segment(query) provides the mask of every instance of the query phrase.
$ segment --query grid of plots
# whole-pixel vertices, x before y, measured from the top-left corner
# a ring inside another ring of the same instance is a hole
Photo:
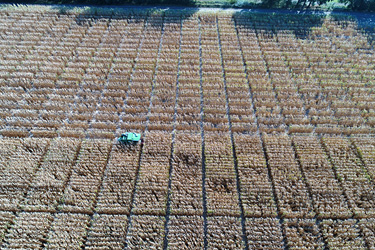
[[[372,27],[360,27],[355,18],[326,16],[215,12],[134,10],[113,11],[109,10],[99,13],[17,10],[0,10],[0,165],[0,232],[1,248],[70,249],[278,249],[373,249],[375,233],[375,139],[370,136],[374,133],[375,101],[372,88],[375,77]],[[127,129],[142,133],[146,143],[130,148],[117,147],[113,139]]]
[[[0,220],[2,247],[7,249],[32,247],[51,249],[66,248],[75,249],[83,246],[89,249],[105,248],[124,249],[209,249],[224,246],[228,249],[246,249],[250,248],[271,249],[294,249],[309,248],[318,249],[352,247],[356,249],[371,249],[373,245],[375,220],[374,185],[371,162],[375,151],[373,138],[360,138],[266,135],[261,136],[234,134],[234,152],[229,134],[209,131],[203,135],[199,134],[148,132],[145,145],[127,149],[116,146],[108,139],[36,138],[14,139],[1,139],[0,157],[2,169]]]
[[[83,11],[63,14],[52,10],[5,10],[0,11],[0,98],[0,134],[7,137],[63,137],[112,139],[124,130],[149,131],[170,131],[174,129],[198,133],[202,121],[205,131],[227,132],[229,126],[234,133],[274,133],[334,135],[374,134],[375,116],[373,86],[375,78],[373,42],[374,32],[373,28],[357,21],[355,17],[343,16],[296,15],[218,12],[196,12],[192,10],[154,11],[146,9],[116,11],[104,9],[101,15]]]

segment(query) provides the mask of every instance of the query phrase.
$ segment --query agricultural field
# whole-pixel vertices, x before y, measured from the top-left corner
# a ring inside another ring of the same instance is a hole
[[[42,7],[31,6],[0,7],[0,249],[312,249],[375,249],[375,24],[359,22],[355,16],[343,15],[260,13],[244,11],[180,9],[166,10],[144,9],[106,9]],[[141,133],[146,142],[132,147],[119,147],[115,139],[126,131]]]

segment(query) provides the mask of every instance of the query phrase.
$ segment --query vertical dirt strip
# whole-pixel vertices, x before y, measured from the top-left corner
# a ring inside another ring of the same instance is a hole
[[[245,223],[244,209],[242,201],[241,192],[240,180],[238,168],[238,162],[236,152],[236,147],[233,135],[231,115],[228,97],[228,91],[227,76],[228,72],[230,74],[231,72],[227,65],[227,59],[226,61],[228,55],[224,52],[223,52],[221,36],[220,32],[219,25],[218,17],[216,17],[216,22],[217,32],[219,47],[220,55],[222,70],[222,74],[224,82],[224,86],[226,103],[226,108],[229,126],[230,137],[231,141],[233,158],[234,170],[235,171],[236,183],[238,199],[238,203],[240,210],[241,221],[242,231],[242,235],[245,247],[243,248],[248,249],[247,238]],[[224,58],[223,54],[225,56],[225,60]],[[230,75],[228,77],[230,80]]]
[[[169,171],[168,189],[167,198],[166,210],[165,227],[163,249],[167,250],[168,246],[169,223],[171,211],[171,200],[172,180],[174,176],[174,156],[176,132],[176,123],[177,107],[179,92],[179,72],[180,68],[181,48],[182,30],[183,22],[181,16],[178,20],[176,17],[169,21],[175,22],[179,20],[179,26],[177,24],[173,25],[176,26],[168,32],[173,33],[177,33],[179,27],[178,50],[177,67],[172,67],[176,65],[171,64],[173,61],[165,65],[166,71],[170,74],[168,78],[174,79],[174,76],[176,76],[175,92],[175,96],[173,112],[173,125],[172,132],[171,151]],[[175,41],[170,43],[165,54],[169,58],[173,58],[173,54],[170,50],[177,47],[177,39],[174,39],[175,35],[169,35],[171,36],[166,38]],[[161,96],[165,97],[160,100],[163,102],[167,102],[167,104],[161,105],[162,108],[166,108],[168,112],[172,106],[164,99],[170,96],[172,93],[172,91],[167,91]],[[170,70],[169,67],[177,68],[177,72]],[[165,96],[166,93],[168,96]]]
[[[257,123],[256,123],[254,110],[252,104],[251,92],[249,90],[249,85],[247,75],[246,66],[243,65],[243,59],[242,50],[238,40],[235,23],[231,16],[220,15],[217,24],[220,36],[220,46],[222,61],[222,66],[224,71],[226,95],[227,97],[227,104],[229,108],[231,128],[232,133],[252,133],[257,132]],[[233,42],[233,37],[237,38]]]
[[[95,210],[99,213],[113,213],[130,214],[131,195],[135,185],[136,174],[138,165],[140,147],[138,146],[131,149],[124,147],[113,147],[101,188],[98,198],[97,206]],[[123,17],[114,24],[114,28],[120,30],[118,39],[121,39],[113,55],[119,55],[131,53],[133,47],[126,48],[128,41],[128,37],[135,34],[140,36],[139,32],[143,32],[142,21],[139,25],[134,18],[123,24]],[[131,81],[130,70],[130,66],[127,71],[123,72],[123,66],[128,64],[120,60],[113,63],[107,81],[106,90],[102,94],[104,108],[116,104],[106,101],[115,95],[114,87],[118,84],[116,80],[118,76],[119,72],[126,74],[130,77],[129,81]],[[120,97],[116,98],[116,102],[123,103],[126,97],[126,93],[123,88],[130,87],[130,83],[115,92],[120,92]],[[104,119],[112,112],[106,111],[100,111]],[[140,47],[136,44],[135,50],[138,51]],[[121,120],[121,112],[117,118]],[[137,55],[133,52],[134,57]]]
[[[245,74],[246,82],[248,89],[248,91],[244,91],[244,93],[248,92],[249,93],[250,103],[247,104],[246,99],[245,100],[241,99],[241,105],[244,101],[247,105],[247,108],[249,108],[251,113],[252,110],[252,117],[253,117],[256,128],[256,133],[260,136],[259,128],[259,124],[256,113],[254,102],[254,95],[252,83],[251,84],[252,79],[250,79],[247,67],[248,61],[245,60],[245,56],[248,56],[252,54],[252,51],[245,45],[247,44],[243,44],[243,40],[240,38],[245,35],[244,34],[246,30],[239,28],[236,17],[232,16],[232,21],[236,33],[237,43],[239,47],[240,54],[242,63],[243,71]],[[243,111],[241,110],[238,115],[243,114]],[[262,67],[261,63],[259,66]],[[239,58],[236,59],[239,60]],[[248,111],[247,114],[249,114]]]
[[[200,132],[201,118],[201,95],[200,91],[201,87],[201,79],[200,75],[201,71],[200,52],[200,36],[198,19],[195,15],[184,19],[182,29],[181,52],[180,56],[179,83],[179,93],[177,106],[176,123],[176,130],[181,132],[186,131],[192,131],[198,133]]]
[[[127,236],[124,249],[134,249],[133,241],[138,240],[141,234],[143,234],[142,230],[135,230],[139,226],[143,229],[146,218],[137,216],[134,214],[146,214],[165,215],[166,203],[168,187],[168,168],[170,160],[171,148],[171,136],[169,133],[157,132],[148,132],[148,127],[150,123],[150,117],[156,80],[158,73],[158,65],[163,44],[163,39],[165,32],[165,18],[163,13],[163,17],[156,15],[149,18],[150,27],[146,35],[156,36],[159,40],[157,46],[150,40],[146,40],[144,45],[146,53],[140,54],[139,61],[146,60],[149,53],[153,51],[153,59],[148,59],[152,72],[145,68],[145,72],[151,76],[147,81],[151,80],[150,85],[144,87],[149,90],[149,94],[148,107],[144,106],[146,117],[141,120],[139,128],[143,128],[146,142],[140,157],[139,174],[136,179],[136,185],[132,202],[132,206],[128,224]],[[162,220],[155,219],[155,226],[164,231],[165,218]],[[142,70],[141,68],[134,76],[140,80],[139,84],[142,88],[142,81],[147,75],[140,74]],[[162,247],[163,243],[163,237],[154,238],[155,244]],[[144,232],[151,237],[152,232]],[[135,221],[133,226],[133,216]],[[144,104],[139,102],[140,106]]]
[[[276,57],[280,60],[273,70],[271,76],[277,90],[277,97],[279,101],[281,100],[288,99],[280,105],[285,122],[288,127],[289,133],[310,133],[314,130],[309,125],[309,121],[303,98],[295,81],[294,76],[304,72],[307,70],[307,63],[302,61],[298,52],[299,47],[293,39],[293,35],[289,31],[279,30],[275,28],[274,32],[276,40],[273,57]],[[294,62],[297,66],[293,67]]]
[[[176,94],[178,95],[177,89],[179,84],[179,66],[181,31],[182,28],[181,17],[173,16],[174,12],[166,12],[164,20],[164,30],[163,41],[160,52],[160,57],[157,63],[157,75],[155,76],[155,80],[152,100],[152,104],[149,115],[149,121],[148,130],[152,131],[155,130],[172,132],[174,128],[176,99]]]
[[[238,203],[238,199],[235,199],[236,193],[235,173],[233,165],[233,154],[231,144],[226,106],[224,85],[222,72],[222,68],[220,62],[220,54],[215,15],[205,15],[200,17],[202,28],[202,84],[204,99],[204,115],[203,124],[205,132],[205,153],[207,205],[208,215],[240,215]],[[213,48],[218,49],[213,51]]]
[[[284,132],[288,130],[285,124],[285,120],[282,115],[282,110],[278,102],[278,94],[274,80],[271,75],[273,66],[272,64],[273,52],[275,49],[275,39],[272,33],[272,27],[268,24],[266,24],[261,21],[254,20],[253,22],[246,21],[243,25],[248,28],[254,29],[255,36],[249,36],[253,39],[256,38],[257,46],[254,47],[262,53],[253,55],[256,59],[255,65],[250,63],[249,68],[253,68],[255,71],[253,75],[255,79],[254,94],[254,99],[256,111],[258,118],[259,127],[261,132],[271,133],[274,132]],[[258,73],[258,64],[260,61],[263,65],[259,67],[260,71]],[[280,59],[276,57],[275,62],[279,61]]]
[[[206,250],[208,246],[207,235],[207,227],[208,223],[207,218],[207,203],[206,180],[206,171],[205,140],[204,117],[204,102],[203,79],[203,64],[202,41],[202,23],[198,15],[197,21],[198,19],[199,35],[199,67],[200,99],[200,114],[201,120],[200,127],[202,143],[202,179],[203,213],[203,219],[204,245],[204,249]]]

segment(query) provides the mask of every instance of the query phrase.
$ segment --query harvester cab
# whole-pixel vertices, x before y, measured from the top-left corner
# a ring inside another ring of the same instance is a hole
[[[118,139],[117,139],[120,145],[127,145],[125,146],[132,145],[136,145],[140,140],[142,143],[141,134],[131,132],[127,132],[122,134],[121,135]]]

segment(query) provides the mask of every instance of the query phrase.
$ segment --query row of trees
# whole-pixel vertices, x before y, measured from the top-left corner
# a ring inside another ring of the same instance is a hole
[[[263,7],[274,8],[288,8],[297,9],[308,9],[312,7],[320,7],[325,4],[330,3],[335,4],[340,3],[345,5],[347,9],[351,10],[364,11],[375,11],[375,0],[340,0],[336,1],[328,0],[300,0],[296,1],[292,0],[263,0],[262,3]]]
[[[101,0],[28,0],[18,0],[16,1],[4,1],[10,3],[24,3],[31,4],[29,3],[42,4],[76,4],[111,5],[173,5],[194,7],[192,6],[200,7],[204,6],[215,7],[228,7],[255,8],[253,7],[262,8],[271,8],[294,9],[309,9],[315,7],[320,7],[327,4],[334,8],[336,6],[345,7],[349,10],[364,11],[375,11],[375,0],[264,0],[260,1],[252,0]]]

